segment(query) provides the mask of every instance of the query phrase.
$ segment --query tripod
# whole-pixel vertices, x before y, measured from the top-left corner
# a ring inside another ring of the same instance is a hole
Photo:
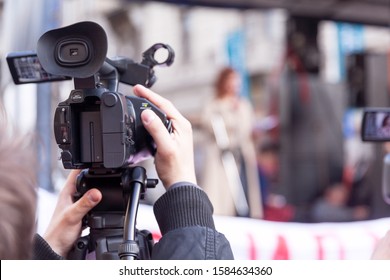
[[[75,200],[79,199],[85,192],[92,188],[98,188],[102,193],[103,197],[101,202],[85,216],[83,223],[91,228],[88,236],[80,237],[69,254],[67,259],[85,259],[88,252],[96,251],[96,259],[118,259],[125,260],[150,259],[151,251],[154,244],[151,233],[145,230],[141,231],[136,229],[136,221],[139,203],[140,199],[143,199],[146,189],[155,187],[158,183],[158,179],[147,179],[144,167],[136,167],[116,170],[108,169],[94,169],[92,168],[83,170],[78,177],[76,183],[77,191],[75,194]]]

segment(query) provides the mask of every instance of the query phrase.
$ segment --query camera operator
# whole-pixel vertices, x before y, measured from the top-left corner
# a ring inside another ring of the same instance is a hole
[[[34,138],[29,134],[22,134],[14,127],[8,123],[5,111],[0,99],[0,241],[0,260],[11,259],[31,259],[32,236],[35,230],[35,219],[37,195],[36,190],[36,179],[34,167],[36,164],[34,155],[35,151],[31,149]]]
[[[166,189],[166,193],[157,200],[154,206],[154,211],[162,236],[161,240],[153,246],[152,259],[233,259],[233,254],[229,243],[223,234],[216,231],[212,215],[213,207],[204,191],[196,185],[193,148],[192,129],[190,122],[181,115],[171,102],[140,85],[135,85],[134,92],[137,96],[147,99],[167,114],[172,123],[173,130],[171,134],[152,110],[144,110],[141,115],[143,125],[153,138],[157,147],[155,158],[156,170],[162,183]],[[44,238],[37,236],[34,250],[35,258],[40,259],[61,259],[66,257],[67,253],[81,232],[81,219],[88,211],[98,204],[102,197],[98,189],[91,189],[80,199],[76,203],[72,204],[72,195],[75,190],[75,181],[78,173],[74,170],[69,176],[64,189],[61,193],[53,216]]]

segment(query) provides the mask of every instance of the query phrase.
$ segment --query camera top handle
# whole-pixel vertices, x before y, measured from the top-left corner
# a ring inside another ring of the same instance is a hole
[[[143,59],[142,59],[141,63],[135,63],[132,59],[120,57],[113,59],[106,58],[105,62],[100,72],[102,80],[105,76],[101,74],[104,72],[110,73],[107,70],[109,66],[113,66],[118,72],[119,76],[119,81],[126,84],[131,85],[141,84],[147,87],[151,87],[156,81],[156,77],[154,74],[153,66],[169,66],[173,63],[174,59],[174,51],[169,45],[161,43],[156,43],[148,49],[142,54]],[[167,51],[167,55],[166,59],[162,61],[158,61],[156,58],[156,54],[160,49],[164,49]]]

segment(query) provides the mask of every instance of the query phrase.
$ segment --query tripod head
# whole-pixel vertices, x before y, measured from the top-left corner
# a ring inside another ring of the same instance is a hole
[[[151,234],[145,230],[140,232],[136,228],[136,221],[138,210],[139,202],[143,197],[147,188],[154,188],[159,181],[156,179],[147,179],[144,167],[136,167],[117,170],[112,170],[108,175],[106,170],[83,170],[78,177],[76,184],[77,191],[74,197],[77,200],[93,186],[100,190],[103,196],[102,201],[84,218],[83,225],[90,227],[90,235],[79,238],[68,256],[68,259],[85,259],[88,252],[95,252],[97,259],[149,259],[150,257],[153,241]]]

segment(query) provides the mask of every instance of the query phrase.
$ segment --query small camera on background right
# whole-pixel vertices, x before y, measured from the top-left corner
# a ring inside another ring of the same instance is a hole
[[[363,113],[362,123],[361,136],[362,141],[369,142],[390,142],[390,108],[366,108]],[[382,188],[383,198],[386,203],[390,205],[390,153],[388,153],[384,156],[383,163]]]

